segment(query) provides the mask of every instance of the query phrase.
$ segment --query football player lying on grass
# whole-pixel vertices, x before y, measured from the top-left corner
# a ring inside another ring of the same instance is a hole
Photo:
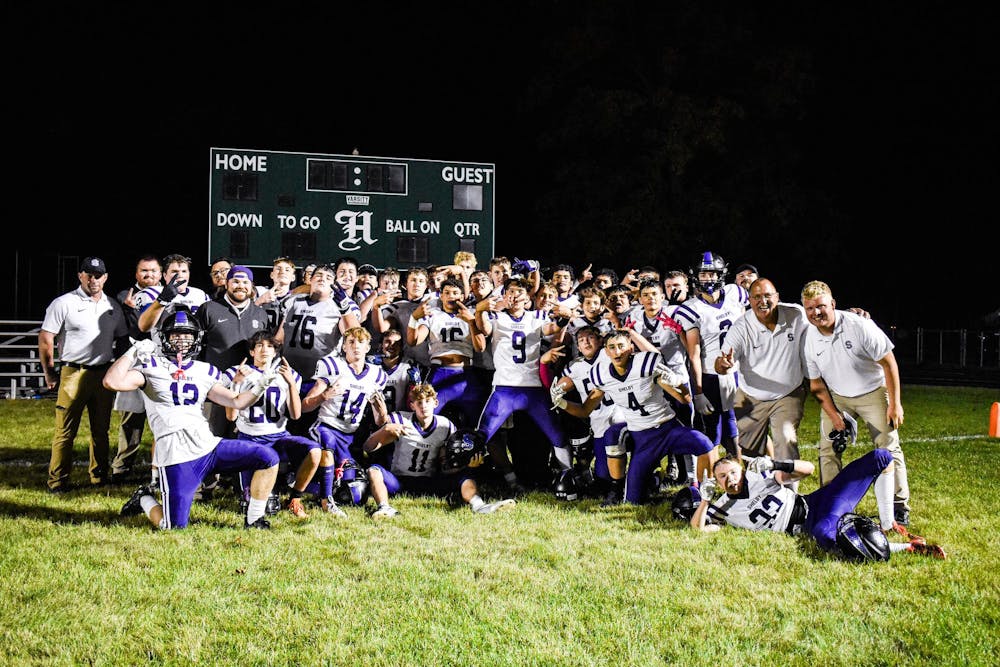
[[[690,526],[701,531],[717,531],[724,524],[750,529],[810,535],[821,548],[852,560],[887,561],[891,553],[908,552],[943,559],[947,556],[942,548],[910,533],[894,520],[893,494],[894,476],[892,455],[887,449],[877,448],[847,465],[831,483],[809,494],[801,495],[785,485],[813,474],[814,464],[803,460],[774,460],[766,456],[753,459],[745,457],[746,471],[735,458],[726,456],[713,465],[713,478],[705,478],[697,490],[685,489],[675,499],[675,507],[683,504],[682,497],[687,494],[699,503],[690,518]],[[874,486],[879,522],[855,513],[856,507],[868,490]],[[887,535],[903,538],[904,542],[889,542]],[[722,491],[721,497],[715,498],[716,491]]]

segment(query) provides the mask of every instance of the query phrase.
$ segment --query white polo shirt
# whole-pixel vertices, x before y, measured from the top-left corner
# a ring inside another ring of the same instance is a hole
[[[107,295],[103,292],[99,301],[95,301],[83,291],[81,286],[75,290],[64,294],[52,301],[46,310],[41,329],[56,335],[59,340],[60,358],[62,362],[70,362],[89,366],[110,363],[113,359],[113,346],[115,334],[114,315],[114,308]]]
[[[732,349],[735,360],[739,362],[740,388],[749,396],[760,401],[771,401],[786,396],[801,385],[805,376],[805,365],[802,353],[806,330],[810,327],[803,307],[796,304],[778,303],[777,308],[778,318],[773,332],[760,322],[751,309],[736,321],[727,333],[722,346],[723,353]]]
[[[877,362],[895,348],[890,339],[873,321],[846,311],[837,310],[834,331],[831,336],[823,336],[815,326],[809,326],[806,333],[804,353],[808,378],[813,379],[823,378],[832,392],[843,397],[858,397],[885,385],[884,371]]]

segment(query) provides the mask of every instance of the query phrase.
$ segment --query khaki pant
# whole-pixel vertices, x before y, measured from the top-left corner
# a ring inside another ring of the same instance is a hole
[[[117,453],[111,465],[111,471],[115,474],[124,474],[131,471],[140,448],[146,421],[146,412],[121,412],[121,421],[118,433],[118,446]]]
[[[64,365],[61,370],[55,417],[55,423],[48,478],[48,488],[55,489],[68,483],[72,466],[74,442],[80,426],[84,409],[87,410],[91,434],[89,453],[90,457],[89,474],[91,483],[96,484],[108,480],[109,437],[112,409],[115,393],[103,387],[103,380],[107,367],[96,369],[76,369]]]
[[[875,447],[887,449],[893,456],[895,475],[894,504],[909,509],[910,496],[905,459],[900,443],[898,430],[889,428],[887,420],[888,390],[883,386],[867,394],[851,398],[831,393],[837,408],[855,417],[859,423],[864,422],[867,426]],[[819,454],[820,484],[823,486],[830,483],[843,467],[841,455],[834,453],[832,442],[829,438],[829,433],[833,430],[833,426],[825,412],[821,412]]]
[[[734,402],[734,411],[737,421],[741,449],[755,456],[764,456],[767,439],[770,433],[774,446],[774,459],[799,459],[797,432],[803,416],[806,391],[804,384],[791,393],[778,399],[767,401],[758,400],[744,393],[742,389],[737,390]]]

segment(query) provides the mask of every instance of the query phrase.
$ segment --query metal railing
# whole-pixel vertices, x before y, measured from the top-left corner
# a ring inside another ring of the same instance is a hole
[[[25,320],[0,320],[0,398],[12,399],[19,398],[30,398],[47,391],[44,374],[38,356],[38,333],[40,329],[41,321]]]
[[[965,329],[947,330],[937,330],[917,328],[916,358],[917,364],[936,363],[941,365],[954,364],[961,368],[973,366],[980,368],[1000,368],[1000,332],[969,331]],[[970,338],[973,344],[971,350],[969,344]]]

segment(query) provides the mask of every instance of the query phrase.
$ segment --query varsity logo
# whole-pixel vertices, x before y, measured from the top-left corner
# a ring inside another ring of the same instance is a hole
[[[370,246],[378,241],[372,237],[371,225],[372,213],[368,211],[358,212],[347,210],[342,210],[335,214],[335,221],[342,226],[344,238],[339,242],[338,246],[341,250],[353,252],[360,250],[362,242]]]

